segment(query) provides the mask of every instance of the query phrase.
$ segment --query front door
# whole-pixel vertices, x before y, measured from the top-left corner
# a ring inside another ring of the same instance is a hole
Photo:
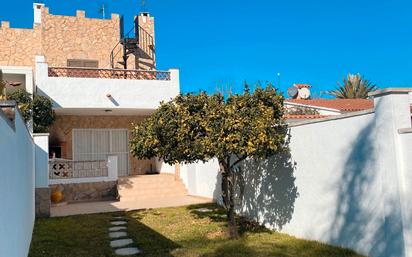
[[[129,176],[129,160],[128,155],[129,151],[128,146],[128,129],[73,129],[73,160],[78,161],[103,160],[107,160],[107,156],[112,155],[116,155],[118,158],[118,176]]]

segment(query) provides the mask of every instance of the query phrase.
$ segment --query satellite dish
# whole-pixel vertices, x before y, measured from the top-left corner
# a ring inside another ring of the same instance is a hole
[[[308,99],[310,96],[310,90],[307,88],[300,88],[298,92],[299,98],[304,99]]]
[[[288,96],[292,98],[295,98],[298,94],[298,88],[297,88],[294,86],[290,87],[289,87],[287,91]]]

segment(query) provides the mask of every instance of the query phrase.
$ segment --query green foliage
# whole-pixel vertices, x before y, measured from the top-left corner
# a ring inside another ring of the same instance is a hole
[[[24,120],[27,121],[31,120],[32,114],[32,110],[33,108],[31,94],[26,91],[22,89],[18,89],[12,93],[8,95],[7,94],[7,99],[16,101],[21,112]]]
[[[0,100],[5,100],[6,96],[6,95],[5,88],[6,90],[6,85],[3,79],[3,73],[1,69],[0,72]]]
[[[33,103],[33,125],[34,123],[33,129],[35,133],[44,133],[48,132],[48,128],[52,125],[55,119],[55,114],[52,108],[52,102],[49,98],[35,94],[34,96]]]
[[[338,98],[344,99],[353,98],[361,98],[366,99],[369,93],[378,89],[376,85],[365,79],[359,74],[348,74],[347,78],[343,80],[343,86],[340,82],[334,90],[330,91],[329,94]]]
[[[131,151],[137,158],[144,158],[161,157],[167,164],[184,163],[192,163],[198,161],[206,161],[214,157],[225,159],[232,155],[236,155],[240,160],[247,157],[260,158],[265,158],[283,150],[285,139],[286,128],[283,118],[283,97],[269,84],[265,90],[259,87],[251,94],[247,88],[243,95],[231,95],[225,100],[221,94],[207,95],[206,93],[181,95],[169,102],[163,104],[148,118],[134,128],[134,135],[131,141]]]
[[[35,94],[32,99],[32,95],[23,89],[19,89],[7,96],[7,100],[15,100],[18,104],[20,110],[25,121],[29,121],[33,118],[33,131],[36,133],[44,133],[48,131],[48,129],[53,123],[55,119],[55,114],[52,108],[52,103],[50,99],[46,97]]]
[[[285,143],[287,129],[283,117],[284,112],[283,103],[283,96],[276,91],[270,84],[264,89],[258,86],[252,94],[246,86],[243,94],[231,95],[226,99],[220,94],[209,95],[205,93],[180,95],[171,101],[163,104],[148,118],[134,128],[131,143],[131,151],[134,156],[140,159],[158,157],[168,164],[185,163],[192,163],[198,161],[206,161],[215,157],[219,160],[222,174],[222,194],[225,206],[228,211],[229,223],[234,225],[233,202],[235,180],[234,175],[236,165],[241,161],[249,157],[259,159],[266,158],[277,153],[288,150]]]

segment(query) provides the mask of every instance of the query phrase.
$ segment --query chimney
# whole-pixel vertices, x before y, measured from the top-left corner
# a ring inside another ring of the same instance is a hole
[[[42,9],[45,5],[42,3],[35,3],[33,4],[34,14],[34,24],[41,24],[42,16]]]

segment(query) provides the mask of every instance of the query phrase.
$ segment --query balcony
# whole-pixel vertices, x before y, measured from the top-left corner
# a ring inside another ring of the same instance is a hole
[[[53,106],[57,114],[68,115],[146,115],[150,113],[158,107],[161,101],[168,101],[179,94],[179,71],[176,69],[171,69],[167,71],[153,71],[87,68],[50,67],[44,62],[44,58],[36,58],[36,86],[37,92],[50,98],[53,102]]]
[[[94,78],[117,79],[121,79],[144,80],[163,80],[170,81],[170,71],[159,71],[137,70],[111,69],[82,68],[62,67],[48,67],[48,77],[60,77],[83,78]]]

